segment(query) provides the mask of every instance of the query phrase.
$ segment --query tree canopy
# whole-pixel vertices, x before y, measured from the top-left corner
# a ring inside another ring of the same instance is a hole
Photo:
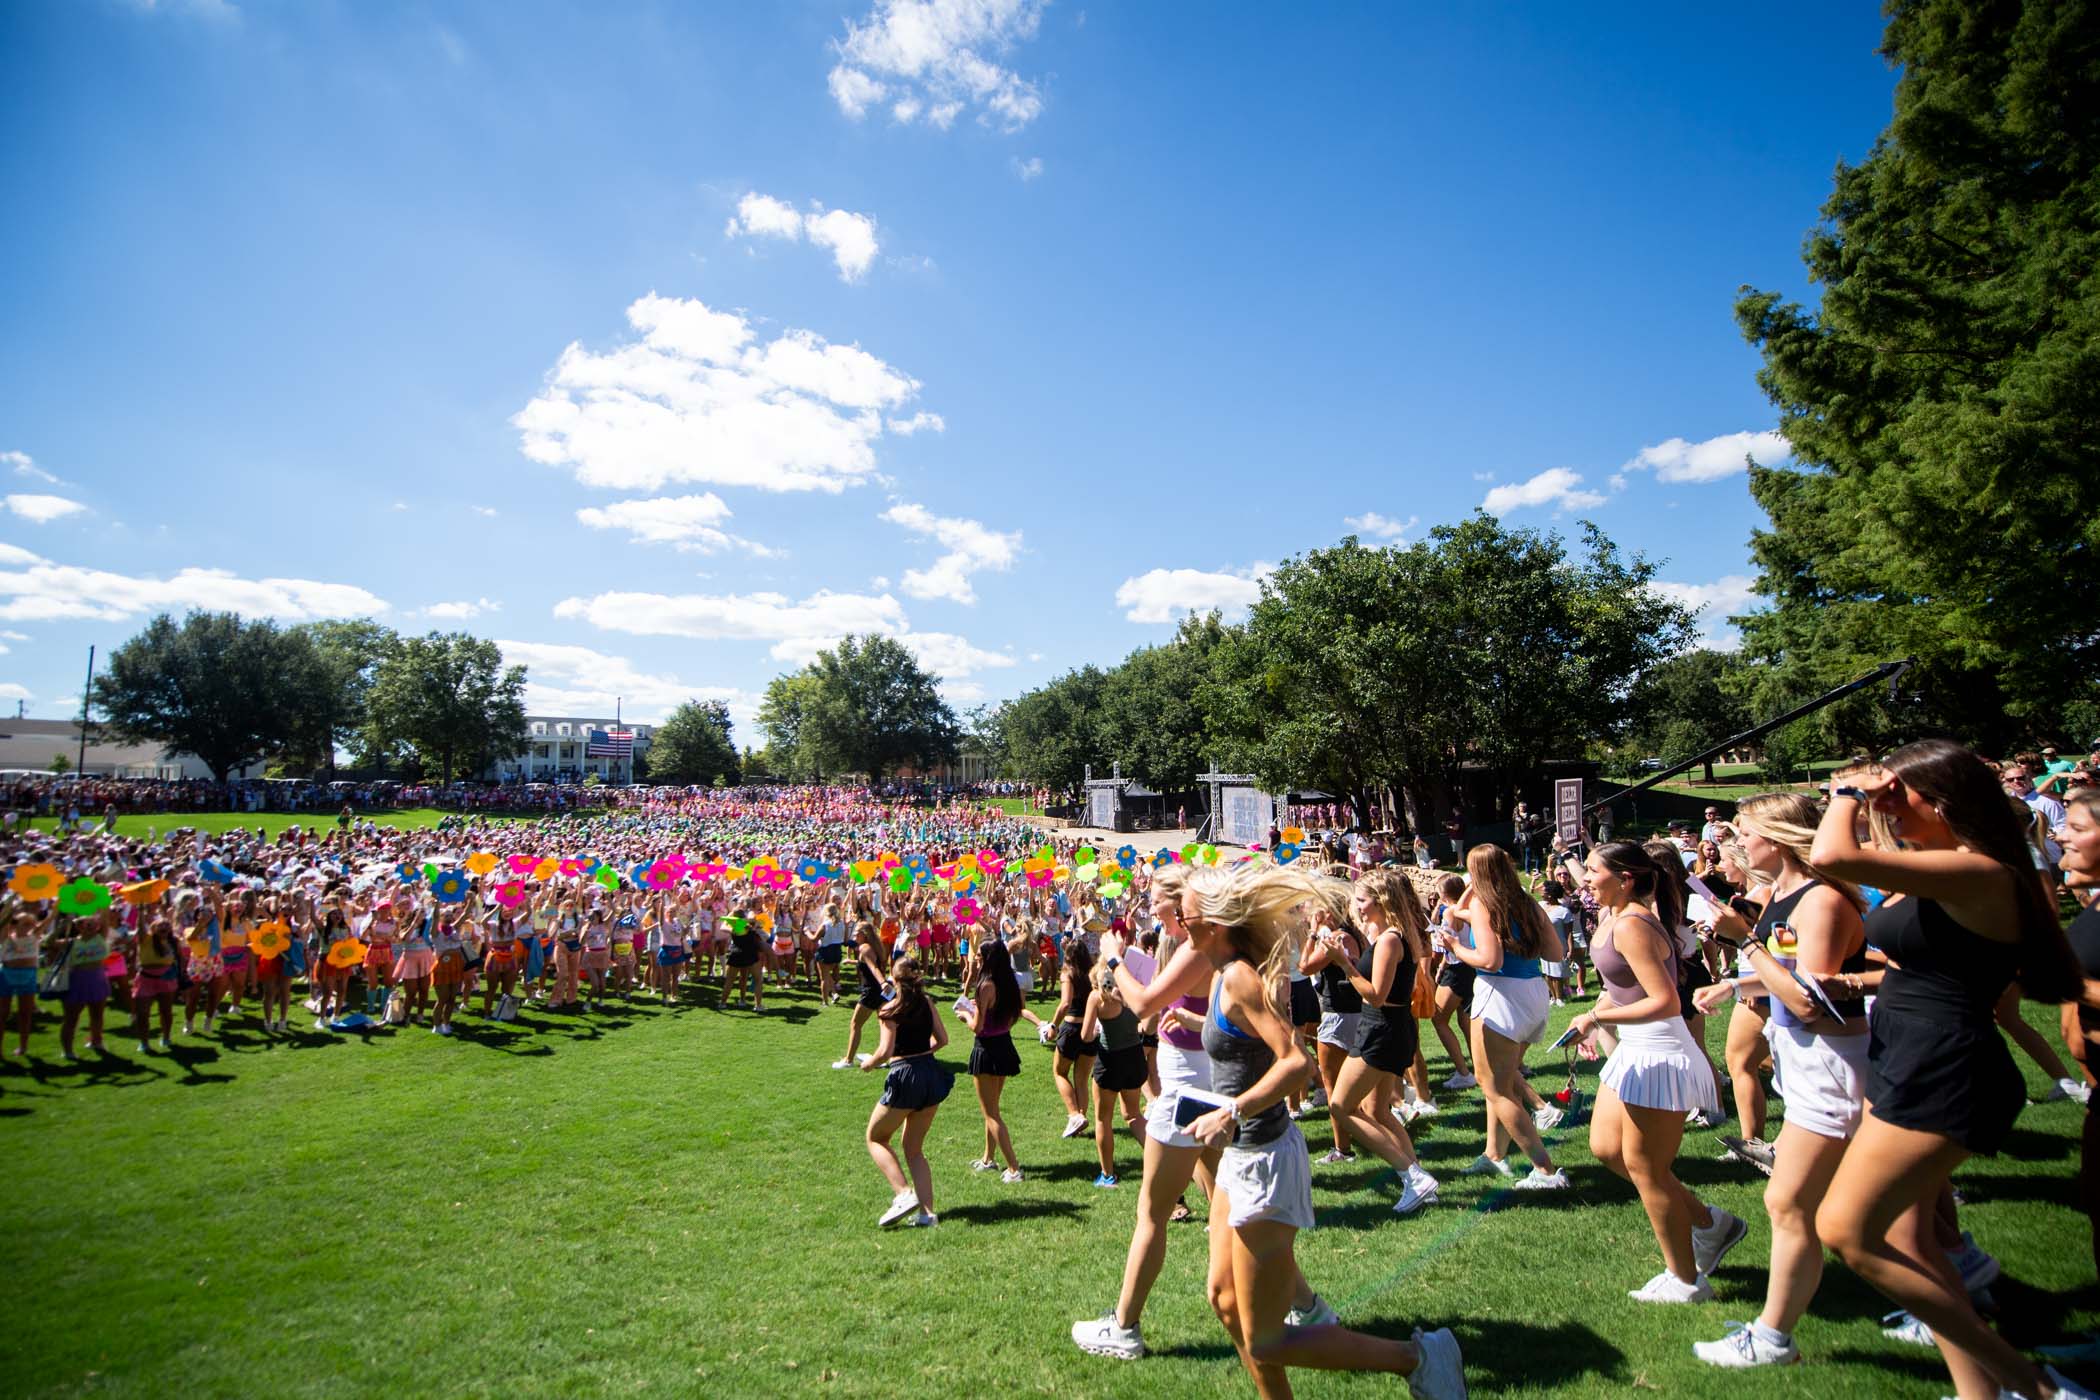
[[[740,772],[739,758],[732,737],[732,723],[726,703],[720,700],[682,702],[654,730],[648,752],[648,780],[657,783],[686,785],[715,783],[719,778],[734,781]]]
[[[1822,298],[1815,311],[1747,288],[1735,307],[1739,324],[1764,357],[1758,381],[1778,407],[1795,466],[1751,468],[1750,489],[1771,523],[1752,538],[1761,591],[1774,606],[1743,620],[1744,650],[1761,665],[1754,693],[1766,711],[1888,659],[1916,657],[1917,709],[1898,715],[1867,697],[1824,719],[1832,744],[1870,743],[1933,723],[1990,748],[2063,727],[2094,728],[2100,643],[2100,473],[2091,460],[2100,411],[2100,265],[2100,29],[2081,0],[1891,0],[1883,54],[1902,69],[1891,123],[1859,165],[1842,165],[1803,256]]]
[[[245,620],[232,613],[192,612],[179,624],[163,613],[109,655],[107,669],[96,678],[91,693],[109,728],[129,741],[154,743],[201,760],[220,782],[278,750],[296,733],[303,701],[312,681],[313,654],[307,640],[266,620]]]
[[[366,743],[371,752],[385,756],[413,753],[441,782],[476,774],[500,759],[520,752],[527,741],[524,701],[525,667],[505,665],[496,644],[467,634],[431,632],[423,637],[398,638],[377,664],[367,700]]]
[[[907,765],[921,767],[955,758],[961,734],[954,713],[937,692],[938,678],[924,670],[910,651],[893,638],[875,634],[862,637],[847,636],[799,672],[777,677],[768,686],[758,721],[767,734],[769,761],[787,765],[792,777],[854,771],[878,779]]]

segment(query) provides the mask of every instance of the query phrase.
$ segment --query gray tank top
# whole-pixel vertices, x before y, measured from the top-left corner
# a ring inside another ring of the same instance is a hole
[[[1262,1077],[1275,1062],[1275,1055],[1267,1043],[1236,1028],[1223,1016],[1221,1008],[1222,979],[1216,979],[1209,995],[1210,1008],[1204,1023],[1203,1044],[1211,1063],[1211,1089],[1216,1093],[1237,1098]],[[1285,1101],[1280,1100],[1258,1114],[1242,1120],[1236,1144],[1255,1147],[1279,1139],[1290,1125]]]
[[[1126,1003],[1122,1011],[1113,1017],[1103,1016],[1098,1018],[1098,1032],[1103,1052],[1122,1051],[1137,1047],[1140,1043],[1139,1019]]]

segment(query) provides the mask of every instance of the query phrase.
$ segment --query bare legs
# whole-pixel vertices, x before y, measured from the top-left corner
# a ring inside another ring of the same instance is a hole
[[[1003,1159],[1008,1169],[1019,1171],[1019,1165],[1008,1128],[1000,1111],[1000,1102],[1006,1077],[980,1074],[974,1077],[976,1093],[985,1122],[985,1147],[981,1160],[987,1162]],[[856,1008],[855,1039],[849,1046],[847,1059],[851,1058],[858,1033],[858,1019],[865,1014],[862,1008]]]
[[[1687,1284],[1698,1279],[1691,1231],[1712,1225],[1712,1213],[1688,1191],[1674,1175],[1674,1159],[1686,1125],[1684,1112],[1625,1105],[1611,1088],[1599,1086],[1590,1139],[1593,1153],[1605,1167],[1635,1185],[1670,1273]]]
[[[1523,1151],[1535,1167],[1550,1173],[1555,1168],[1522,1096],[1528,1089],[1521,1072],[1526,1045],[1506,1038],[1476,1020],[1472,1027],[1476,1065],[1485,1070],[1478,1081],[1488,1107],[1488,1155],[1495,1157],[1497,1127]]]
[[[1763,1035],[1766,1019],[1746,1001],[1738,1000],[1730,1015],[1724,1052],[1732,1095],[1745,1138],[1762,1140],[1766,1125],[1767,1103],[1760,1070],[1770,1054]]]

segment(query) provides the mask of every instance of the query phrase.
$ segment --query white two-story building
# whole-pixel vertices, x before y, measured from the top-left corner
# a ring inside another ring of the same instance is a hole
[[[607,783],[622,784],[633,781],[632,755],[646,754],[653,731],[652,725],[617,724],[610,718],[527,716],[527,743],[522,753],[497,762],[487,776],[498,780],[547,783],[580,782],[592,774]]]

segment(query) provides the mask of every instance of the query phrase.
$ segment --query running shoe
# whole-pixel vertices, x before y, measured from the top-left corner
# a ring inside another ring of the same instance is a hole
[[[1402,1194],[1393,1206],[1393,1213],[1400,1215],[1410,1215],[1425,1205],[1435,1203],[1438,1198],[1438,1184],[1435,1178],[1424,1171],[1417,1165],[1409,1168],[1406,1174]]]
[[[1290,1309],[1286,1315],[1286,1325],[1292,1327],[1307,1327],[1339,1324],[1340,1320],[1338,1313],[1321,1297],[1315,1293],[1313,1304],[1309,1309]]]
[[[1025,1174],[1020,1168],[1010,1168],[1003,1172],[1001,1178],[1002,1182],[1008,1184],[1014,1184],[1022,1182],[1025,1178]]]
[[[136,1043],[136,1047],[139,1054],[145,1055],[150,1053],[149,1047],[147,1041],[141,1040]]]
[[[1459,1345],[1449,1329],[1438,1329],[1426,1332],[1418,1328],[1411,1338],[1419,1351],[1418,1367],[1408,1376],[1409,1393],[1416,1400],[1468,1400]]]
[[[1760,1139],[1724,1135],[1719,1139],[1724,1149],[1722,1156],[1724,1160],[1738,1160],[1753,1166],[1765,1175],[1770,1176],[1776,1163],[1775,1146]]]
[[[1929,1348],[1935,1346],[1932,1333],[1927,1324],[1907,1311],[1899,1310],[1882,1317],[1882,1334],[1889,1339]]]
[[[1356,1161],[1354,1153],[1344,1152],[1339,1149],[1331,1149],[1318,1160],[1322,1164],[1332,1165]]]
[[[1537,1191],[1569,1189],[1570,1183],[1564,1171],[1556,1169],[1550,1172],[1535,1166],[1530,1173],[1512,1182],[1512,1189]]]
[[[1119,1185],[1118,1178],[1114,1175],[1106,1173],[1099,1173],[1092,1184],[1097,1188],[1106,1189],[1114,1189]]]
[[[918,1211],[918,1202],[915,1192],[910,1188],[896,1193],[889,1208],[882,1213],[878,1220],[879,1226],[888,1226]]]
[[[830,1068],[834,1070],[843,1070],[853,1068],[853,1061],[848,1058],[842,1058],[831,1063]]]
[[[2083,1105],[2089,1104],[2091,1093],[2090,1086],[2075,1078],[2067,1077],[2056,1079],[2042,1102],[2053,1102],[2069,1099]]]
[[[1086,1116],[1082,1113],[1077,1113],[1069,1115],[1061,1137],[1069,1139],[1078,1136],[1086,1130],[1087,1124]]]
[[[1294,1106],[1287,1108],[1288,1117],[1293,1121],[1301,1121],[1304,1117],[1307,1111],[1304,1107]]]
[[[1798,1363],[1801,1358],[1799,1351],[1790,1341],[1783,1345],[1775,1345],[1759,1338],[1750,1324],[1731,1323],[1729,1332],[1719,1341],[1693,1343],[1692,1351],[1699,1360],[1718,1367],[1737,1369]]]
[[[1630,1290],[1628,1296],[1637,1301],[1667,1304],[1678,1304],[1711,1301],[1713,1296],[1711,1288],[1703,1274],[1693,1283],[1687,1283],[1666,1270],[1650,1280],[1640,1289]]]
[[[989,1172],[997,1169],[994,1160],[975,1160],[970,1164],[972,1172]]]
[[[1071,1329],[1072,1340],[1083,1350],[1091,1354],[1129,1360],[1140,1359],[1146,1355],[1146,1349],[1139,1326],[1125,1327],[1118,1322],[1115,1312],[1112,1308],[1098,1320],[1076,1322]]]
[[[1496,1159],[1483,1154],[1461,1170],[1460,1174],[1474,1176],[1496,1174],[1506,1178],[1514,1175],[1513,1169],[1506,1160]]]
[[[1715,1127],[1723,1120],[1708,1114],[1704,1109],[1695,1109],[1686,1115],[1686,1123],[1688,1127],[1702,1129]]]
[[[905,1222],[909,1228],[928,1228],[937,1225],[938,1219],[937,1214],[921,1210]]]
[[[1549,1102],[1533,1112],[1534,1124],[1539,1131],[1549,1131],[1559,1126],[1565,1117],[1565,1110]]]
[[[1711,1224],[1704,1229],[1694,1228],[1692,1232],[1696,1270],[1702,1278],[1710,1275],[1729,1251],[1747,1236],[1747,1223],[1722,1208],[1711,1208]]]
[[[1477,1081],[1474,1075],[1455,1071],[1444,1083],[1443,1087],[1455,1090],[1462,1090],[1476,1087]]]

